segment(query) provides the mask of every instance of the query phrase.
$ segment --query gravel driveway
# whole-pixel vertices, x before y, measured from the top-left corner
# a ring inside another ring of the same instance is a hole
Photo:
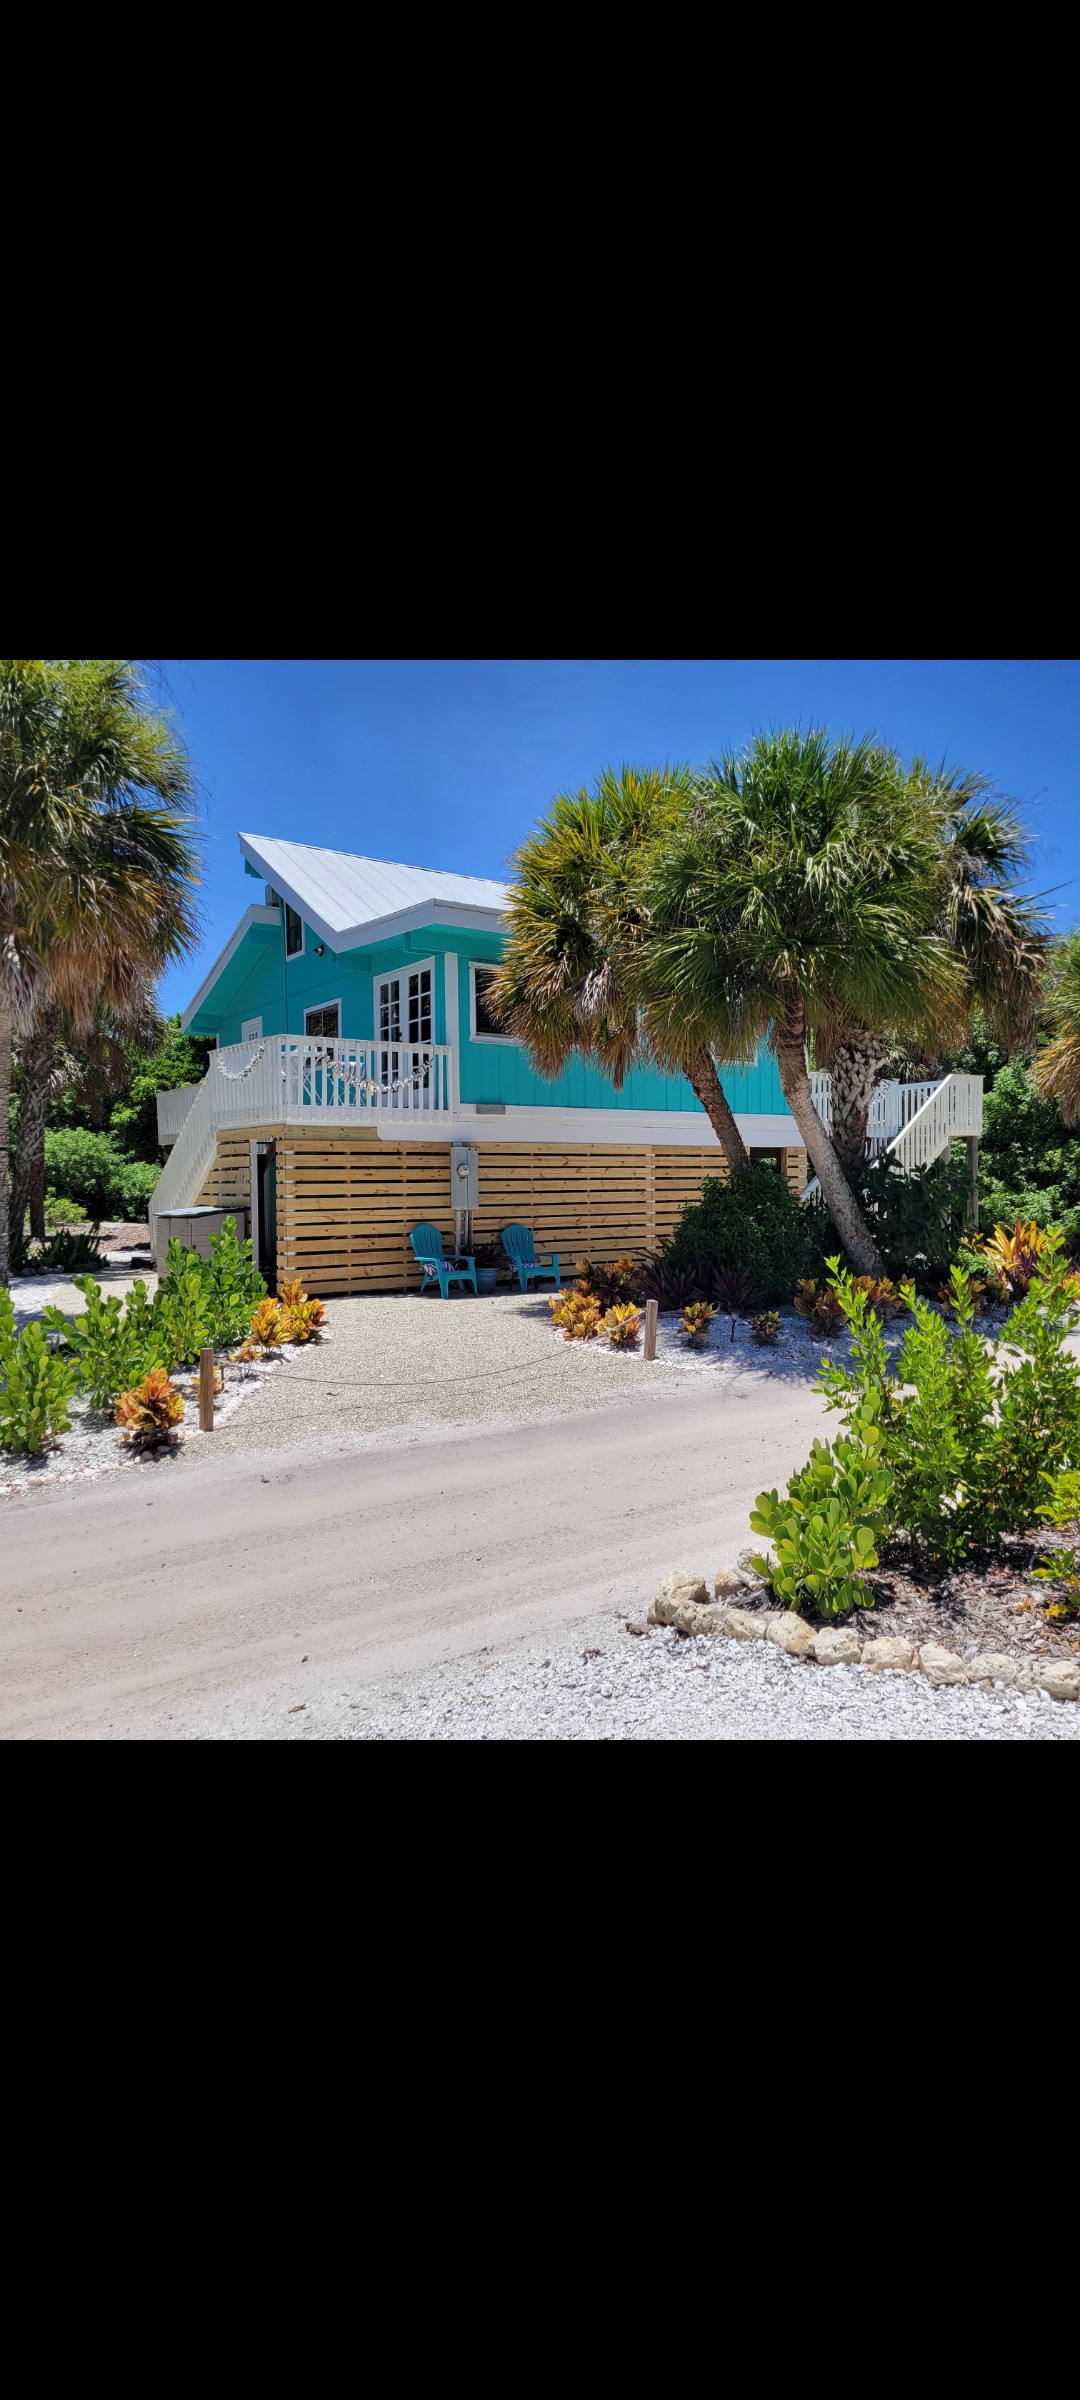
[[[608,1610],[549,1640],[477,1652],[404,1676],[399,1672],[366,1686],[333,1670],[307,1679],[300,1672],[287,1689],[246,1690],[205,1710],[179,1710],[142,1728],[144,1736],[230,1740],[493,1741],[879,1741],[1079,1740],[1080,1708],[1039,1695],[932,1687],[922,1675],[868,1673],[856,1667],[818,1668],[788,1659],[771,1645],[714,1639],[688,1640],[660,1627],[644,1638],[633,1638]]]

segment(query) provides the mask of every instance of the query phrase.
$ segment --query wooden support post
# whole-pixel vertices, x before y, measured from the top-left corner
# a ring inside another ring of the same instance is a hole
[[[654,1361],[656,1357],[657,1335],[658,1303],[656,1299],[649,1299],[646,1303],[645,1317],[644,1362]]]
[[[978,1230],[979,1214],[978,1167],[979,1141],[977,1136],[967,1136],[966,1143],[969,1179],[968,1217],[970,1225],[974,1230]]]
[[[212,1347],[203,1347],[200,1352],[199,1389],[199,1411],[200,1431],[214,1430],[214,1360]]]

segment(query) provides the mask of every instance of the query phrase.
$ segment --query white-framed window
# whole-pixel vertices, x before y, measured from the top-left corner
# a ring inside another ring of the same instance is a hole
[[[290,958],[303,954],[304,948],[304,928],[301,916],[290,904],[284,903],[284,932],[286,957]]]
[[[492,963],[470,962],[470,1039],[516,1045],[514,1037],[501,1030],[487,1005],[486,992],[498,970]]]
[[[305,1010],[304,1036],[340,1039],[341,1001]]]
[[[375,1039],[379,1044],[427,1047],[434,1043],[434,959],[374,977],[374,1011]]]

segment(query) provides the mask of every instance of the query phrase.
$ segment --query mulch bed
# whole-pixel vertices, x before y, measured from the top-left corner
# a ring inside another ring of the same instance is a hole
[[[1058,1595],[1056,1586],[1034,1580],[1032,1569],[1055,1547],[1080,1547],[1080,1522],[1048,1534],[1044,1529],[1003,1540],[992,1554],[974,1555],[955,1569],[916,1560],[908,1544],[894,1543],[883,1549],[881,1565],[865,1577],[874,1594],[874,1608],[855,1612],[851,1620],[864,1639],[875,1635],[904,1636],[917,1645],[934,1640],[966,1660],[986,1651],[1001,1651],[1019,1658],[1080,1656],[1080,1618],[1053,1620],[1046,1615],[1047,1605]],[[759,1594],[746,1594],[746,1606],[775,1607],[775,1603],[766,1588]]]

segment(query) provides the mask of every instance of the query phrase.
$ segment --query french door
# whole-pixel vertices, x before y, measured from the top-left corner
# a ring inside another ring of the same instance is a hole
[[[430,1047],[433,1039],[433,966],[429,964],[375,980],[377,1039],[381,1047],[381,1074],[384,1088],[409,1078],[422,1079],[422,1088],[427,1089],[429,1072],[426,1060],[413,1054]]]

